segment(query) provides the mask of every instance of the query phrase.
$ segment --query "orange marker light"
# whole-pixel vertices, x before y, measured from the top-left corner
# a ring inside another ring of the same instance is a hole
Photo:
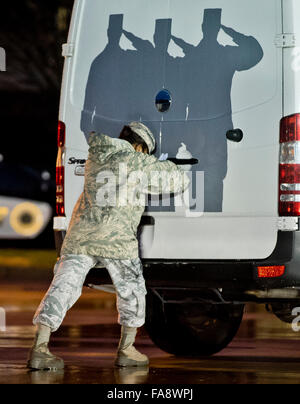
[[[285,266],[266,266],[262,267],[258,267],[258,277],[261,278],[274,278],[283,276],[285,272]]]

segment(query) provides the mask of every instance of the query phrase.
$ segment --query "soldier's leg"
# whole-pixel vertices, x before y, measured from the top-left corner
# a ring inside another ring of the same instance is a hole
[[[55,357],[49,352],[48,345],[51,333],[57,330],[60,326],[68,310],[74,305],[81,295],[83,286],[86,276],[91,268],[95,266],[97,260],[91,257],[80,255],[67,255],[62,257],[55,266],[54,271],[54,278],[49,289],[36,312],[33,322],[38,328],[33,346],[29,355],[28,367],[36,369],[63,368],[63,361]]]
[[[147,293],[143,273],[142,263],[140,259],[130,260],[110,260],[106,259],[101,261],[106,267],[111,277],[117,292],[117,306],[119,314],[119,322],[122,326],[122,331],[116,363],[117,366],[147,366],[149,362],[148,358],[144,355],[140,354],[133,346],[136,336],[138,328],[143,326],[145,322],[146,298]]]
[[[54,271],[54,278],[50,287],[42,301],[34,317],[33,324],[42,324],[51,328],[51,332],[55,332],[59,328],[67,312],[77,301],[81,295],[84,282],[87,275],[91,268],[95,266],[97,262],[93,257],[82,255],[65,255],[67,256],[62,256],[55,266]]]

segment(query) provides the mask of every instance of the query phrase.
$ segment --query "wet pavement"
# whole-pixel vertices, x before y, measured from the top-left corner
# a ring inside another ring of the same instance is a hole
[[[31,319],[38,304],[48,286],[48,282],[32,281],[6,282],[2,280],[0,286],[0,306],[6,310],[6,332],[0,332],[0,384],[184,384],[300,384],[300,334],[292,330],[291,325],[285,324],[264,310],[264,306],[247,305],[245,317],[237,337],[224,351],[210,358],[178,358],[163,352],[154,346],[144,330],[139,333],[136,346],[150,357],[151,365],[149,370],[116,370],[113,365],[115,352],[118,343],[120,328],[117,324],[117,316],[114,296],[86,289],[81,299],[69,313],[61,329],[52,337],[51,350],[66,361],[66,369],[62,372],[28,372],[25,365],[28,350],[32,343],[34,328],[31,324]]]

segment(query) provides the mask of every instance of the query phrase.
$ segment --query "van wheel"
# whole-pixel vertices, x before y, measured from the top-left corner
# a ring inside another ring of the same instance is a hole
[[[233,339],[238,331],[243,317],[244,309],[244,305],[240,304],[223,304],[211,302],[192,301],[193,299],[184,299],[180,301],[171,301],[164,303],[161,297],[150,290],[147,297],[147,310],[146,329],[151,339],[159,348],[168,353],[180,356],[188,356],[192,355],[203,356],[209,356],[217,353],[224,349]]]

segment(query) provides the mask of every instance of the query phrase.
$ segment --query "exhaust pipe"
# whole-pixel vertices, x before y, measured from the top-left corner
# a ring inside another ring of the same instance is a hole
[[[259,290],[250,290],[245,292],[245,294],[250,296],[254,296],[259,299],[264,299],[268,298],[273,299],[277,298],[286,299],[292,299],[299,298],[300,296],[300,289],[296,288],[282,288],[284,289],[279,289]]]

